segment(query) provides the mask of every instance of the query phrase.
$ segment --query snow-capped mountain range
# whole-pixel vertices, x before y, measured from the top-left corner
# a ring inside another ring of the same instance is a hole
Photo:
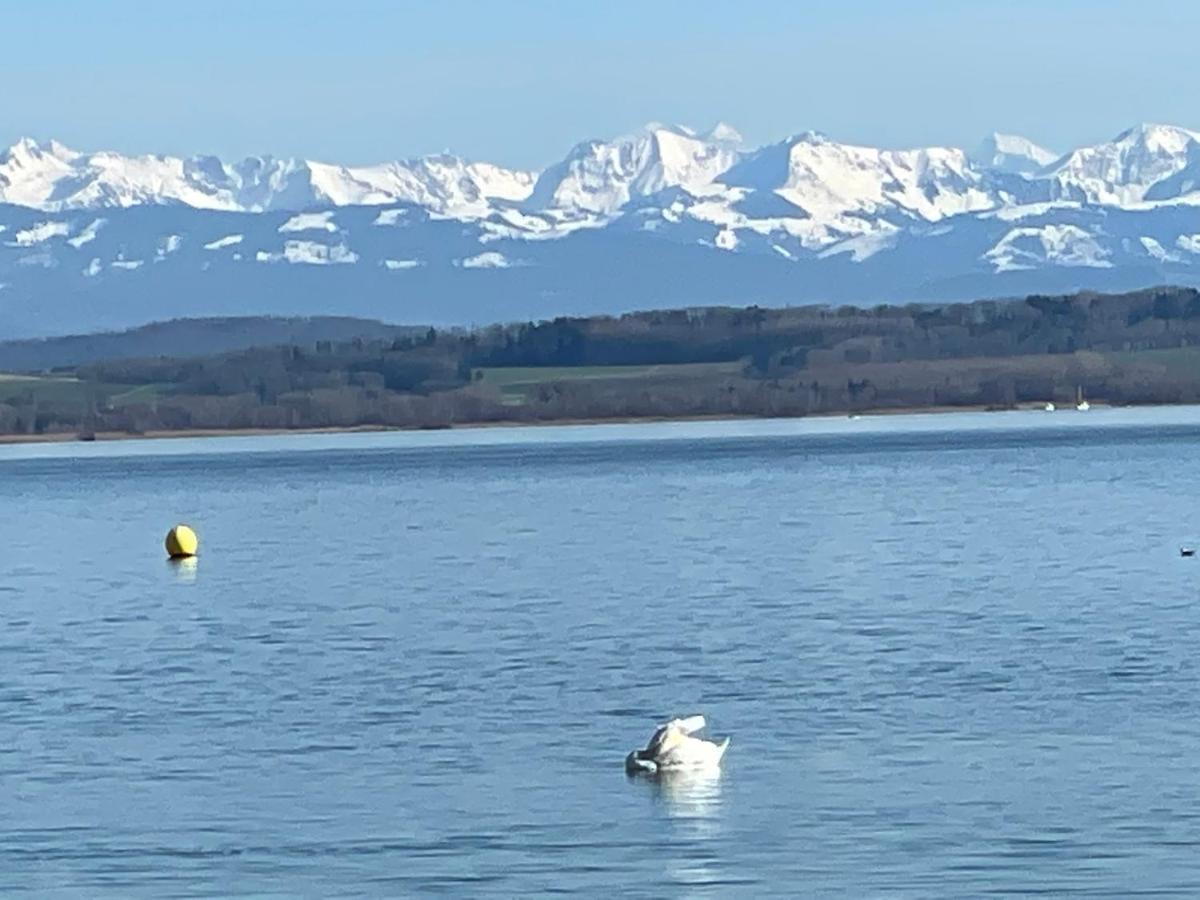
[[[0,337],[87,330],[184,315],[247,313],[347,313],[413,322],[464,323],[707,303],[882,302],[1200,281],[1200,133],[1169,125],[1138,125],[1103,143],[1056,154],[1025,138],[995,133],[970,152],[955,148],[883,149],[845,144],[811,131],[752,149],[724,123],[705,132],[654,123],[627,137],[583,142],[539,173],[443,155],[357,167],[294,159],[139,156],[74,151],[54,141],[21,140],[0,155]]]

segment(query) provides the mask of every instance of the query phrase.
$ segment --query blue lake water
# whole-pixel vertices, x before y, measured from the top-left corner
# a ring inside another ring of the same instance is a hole
[[[1181,559],[1178,545],[1200,540],[1200,410],[1186,408],[462,431],[445,433],[293,436],[0,448],[0,894],[42,896],[527,896],[551,890],[598,896],[975,896],[988,893],[1200,894],[1200,559]],[[733,742],[721,776],[658,782],[626,779],[621,761],[666,716],[699,712]],[[194,567],[167,564],[160,540],[176,520],[195,524],[203,544]]]

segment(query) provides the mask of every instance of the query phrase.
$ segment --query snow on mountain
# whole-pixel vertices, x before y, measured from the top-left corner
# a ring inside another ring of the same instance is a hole
[[[529,195],[535,174],[482,163],[472,163],[447,155],[361,167],[348,167],[299,160],[253,157],[229,165],[214,157],[125,156],[108,152],[81,154],[52,141],[43,145],[25,137],[0,156],[0,201],[51,211],[177,203],[200,209],[258,212],[277,209],[300,209],[324,205],[380,205],[398,202],[415,203],[444,214],[466,217],[487,214],[489,200],[520,201]]]
[[[727,126],[718,125],[708,137],[698,137],[688,129],[651,124],[639,133],[612,141],[590,141],[577,145],[565,159],[542,172],[523,207],[528,212],[560,211],[564,218],[584,218],[591,214],[605,216],[615,214],[632,199],[649,196],[672,187],[680,187],[699,191],[710,185],[738,159],[738,152],[732,138],[739,137]]]
[[[302,213],[294,215],[278,227],[277,231],[281,233],[310,231],[317,230],[333,233],[338,231],[338,227],[333,221],[333,211],[324,211],[316,213]]]
[[[159,241],[159,245],[156,252],[156,258],[160,261],[168,255],[177,252],[182,245],[183,241],[182,236],[178,234],[168,234]]]
[[[106,220],[102,218],[95,218],[74,237],[68,239],[67,243],[77,249],[90,242],[95,240],[100,228],[105,224]]]
[[[514,264],[500,252],[489,251],[456,261],[455,264],[467,269],[486,268],[507,268]]]
[[[268,263],[283,262],[295,264],[320,265],[354,264],[360,257],[343,243],[331,246],[308,240],[290,240],[285,242],[282,252],[275,253],[266,251],[258,251],[255,256],[255,261]]]
[[[467,163],[454,156],[442,155],[370,167],[348,168],[308,162],[316,201],[338,206],[355,205],[380,205],[398,202],[409,202],[443,214],[464,218],[480,217],[490,212],[489,201],[495,199],[517,201],[525,199],[533,188],[533,173],[510,170],[484,163]]]
[[[970,158],[979,168],[1017,174],[1033,174],[1056,160],[1058,155],[1021,136],[995,132],[984,139]]]
[[[948,216],[995,208],[1001,201],[961,150],[937,147],[908,150],[888,150],[837,143],[811,131],[749,154],[721,176],[720,181],[734,190],[726,199],[727,213],[714,204],[698,204],[697,215],[724,227],[747,228],[762,233],[782,232],[798,239],[802,247],[814,249],[858,236],[886,234],[913,221],[935,222]]]
[[[842,143],[812,132],[750,150],[732,127],[720,122],[707,131],[654,124],[626,137],[585,142],[538,174],[442,154],[365,167],[263,156],[230,163],[207,155],[186,158],[75,152],[58,143],[21,140],[0,154],[0,336],[136,324],[157,313],[166,294],[191,315],[252,311],[288,314],[331,311],[456,323],[703,302],[849,302],[952,297],[1175,282],[1200,284],[1200,134],[1173,126],[1143,125],[1059,157],[1024,138],[995,133],[972,155],[951,147],[888,149]]]
[[[1041,175],[1049,182],[1053,198],[1075,200],[1100,205],[1127,206],[1145,201],[1169,200],[1195,191],[1200,185],[1200,134],[1174,126],[1144,124],[1123,132],[1112,141],[1074,150]]]
[[[51,141],[44,147],[31,139],[22,138],[0,156],[0,200],[25,206],[38,207],[53,193],[57,184],[70,178],[74,172],[74,163],[79,156],[56,142]]]
[[[68,223],[50,221],[46,221],[16,232],[11,246],[28,247],[44,242],[54,237],[65,236],[71,232]]]
[[[1020,227],[1012,229],[992,248],[983,255],[998,272],[1032,269],[1047,263],[1065,266],[1078,266],[1108,268],[1113,265],[1107,258],[1110,254],[1099,243],[1094,236],[1076,225],[1046,225],[1039,227]]]
[[[743,137],[733,126],[722,121],[717,123],[702,136],[705,141],[711,143],[720,143],[736,147],[743,143]]]
[[[983,185],[981,175],[971,168],[962,150],[938,147],[910,150],[881,150],[835,143],[820,137],[809,136],[793,143],[789,151],[787,179],[776,191],[783,197],[816,217],[838,217],[854,213],[874,214],[896,210],[908,216],[933,222],[958,213],[991,209],[997,201]]]
[[[244,239],[244,235],[238,234],[230,234],[203,244],[203,249],[211,251],[220,249],[241,243]]]
[[[1161,262],[1172,263],[1176,263],[1182,261],[1179,255],[1164,248],[1158,240],[1148,236],[1140,236],[1139,241],[1149,256]]]

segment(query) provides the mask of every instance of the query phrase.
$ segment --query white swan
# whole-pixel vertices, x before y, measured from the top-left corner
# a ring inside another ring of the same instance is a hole
[[[643,773],[648,774],[678,770],[717,769],[730,742],[728,737],[720,744],[693,736],[697,732],[702,730],[707,723],[701,714],[679,719],[674,719],[658,727],[653,734],[645,749],[632,751],[626,758],[626,770],[631,774]]]

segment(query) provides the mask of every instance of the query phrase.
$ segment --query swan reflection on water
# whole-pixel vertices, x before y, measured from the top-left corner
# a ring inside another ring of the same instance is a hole
[[[705,897],[720,896],[719,892],[728,875],[728,863],[722,859],[722,773],[720,769],[695,769],[663,772],[652,778],[636,778],[630,775],[630,781],[643,782],[655,806],[661,806],[670,825],[660,853],[664,876],[681,897]]]
[[[716,820],[721,812],[721,783],[722,773],[720,769],[698,769],[691,770],[667,771],[648,781],[657,799],[661,801],[669,817],[682,820]]]

